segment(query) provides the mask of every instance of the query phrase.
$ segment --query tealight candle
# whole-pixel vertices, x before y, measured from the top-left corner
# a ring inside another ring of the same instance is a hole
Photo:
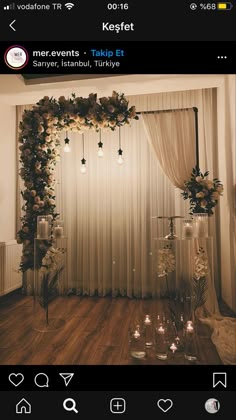
[[[145,325],[150,325],[151,324],[151,320],[149,315],[147,315],[146,314],[145,319],[144,321]]]
[[[165,332],[165,330],[163,326],[162,325],[157,329],[159,330],[157,330],[159,334],[164,334]]]
[[[177,349],[177,345],[176,347],[175,343],[172,343],[170,347],[170,351],[171,349],[174,354]]]
[[[133,334],[133,337],[137,339],[140,338],[140,332],[137,330],[135,330]]]
[[[188,333],[192,333],[194,330],[194,328],[192,322],[191,321],[187,323],[186,330]]]

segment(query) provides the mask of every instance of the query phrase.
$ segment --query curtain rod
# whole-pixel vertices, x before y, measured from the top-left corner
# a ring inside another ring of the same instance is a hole
[[[194,112],[198,112],[198,109],[195,107],[190,107],[188,108],[180,108],[170,109],[160,110],[144,111],[136,112],[136,114],[143,114],[160,113],[171,112],[176,111],[180,111],[193,110]]]

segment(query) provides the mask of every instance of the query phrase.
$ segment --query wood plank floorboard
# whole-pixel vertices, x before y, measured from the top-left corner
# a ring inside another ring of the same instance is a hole
[[[153,315],[165,311],[165,302],[151,299],[139,299],[100,297],[80,297],[76,296],[59,297],[49,304],[49,314],[64,319],[65,323],[62,328],[51,332],[39,332],[33,329],[34,318],[33,307],[33,298],[18,294],[0,299],[0,364],[15,365],[124,365],[132,364],[134,365],[191,364],[185,360],[182,351],[164,362],[156,359],[154,348],[148,350],[146,358],[142,360],[132,359],[129,354],[129,328],[133,320],[143,318],[146,313]],[[197,347],[198,357],[196,364],[210,364],[217,365],[222,364],[215,347],[210,339],[211,330],[205,325],[198,325]]]

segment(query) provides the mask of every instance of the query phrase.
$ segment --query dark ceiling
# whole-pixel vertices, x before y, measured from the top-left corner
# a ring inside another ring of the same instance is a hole
[[[29,85],[31,84],[52,83],[57,82],[74,81],[78,81],[94,79],[110,77],[123,76],[126,74],[45,74],[39,73],[41,74],[22,74],[25,84]]]
[[[29,80],[43,78],[58,77],[63,76],[67,76],[63,74],[22,74],[22,75],[25,80]]]

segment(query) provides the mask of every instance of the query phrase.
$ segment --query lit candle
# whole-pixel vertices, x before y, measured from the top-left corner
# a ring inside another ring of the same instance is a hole
[[[183,227],[183,237],[187,239],[188,238],[192,238],[193,234],[193,229],[191,224],[190,223],[186,223]]]
[[[54,234],[56,238],[61,238],[63,235],[63,227],[58,225],[58,227],[57,225],[54,229]]]
[[[134,338],[138,339],[139,337],[140,339],[140,332],[137,330],[135,330],[133,334]]]
[[[145,341],[146,347],[151,347],[153,343],[153,334],[152,321],[150,317],[150,315],[146,315],[144,320],[145,332]]]
[[[48,221],[47,221],[43,218],[39,221],[38,226],[38,234],[39,238],[48,238],[48,230],[49,224],[48,226]]]
[[[171,349],[174,354],[177,349],[177,345],[176,347],[175,343],[172,343],[170,347],[170,351]]]
[[[157,330],[159,334],[164,334],[165,332],[165,330],[162,325],[157,329],[159,330]]]
[[[145,318],[144,322],[146,325],[150,325],[151,324],[151,320],[149,315],[146,315]]]
[[[168,344],[166,340],[165,331],[165,330],[162,324],[156,329],[156,333],[155,348],[156,357],[161,360],[166,360],[168,356]]]
[[[188,325],[187,323],[186,331],[187,329],[187,333],[193,333],[194,329],[193,325],[189,323]]]

